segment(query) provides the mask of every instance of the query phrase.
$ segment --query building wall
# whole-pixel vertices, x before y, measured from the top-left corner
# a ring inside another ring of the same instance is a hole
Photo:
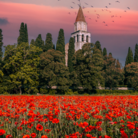
[[[65,46],[65,65],[68,66],[68,54],[69,44],[68,42]]]

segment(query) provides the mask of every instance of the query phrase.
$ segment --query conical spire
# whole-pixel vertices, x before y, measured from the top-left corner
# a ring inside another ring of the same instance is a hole
[[[79,9],[76,19],[76,21],[74,22],[81,21],[86,22],[84,17],[83,12],[81,7],[80,5]]]

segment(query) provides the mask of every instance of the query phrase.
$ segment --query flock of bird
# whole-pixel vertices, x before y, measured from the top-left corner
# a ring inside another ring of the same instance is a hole
[[[102,11],[106,11],[110,13],[112,13],[109,9],[108,11],[108,6],[105,6],[106,9],[102,9]],[[97,18],[95,21],[96,22],[98,22],[98,20],[100,17],[100,15],[98,13],[96,14]],[[74,2],[71,3],[76,4],[79,6],[82,5],[80,3],[78,4]],[[117,17],[117,15],[115,16],[116,15],[111,15],[111,18]],[[109,26],[104,22],[106,21],[101,22],[106,25],[104,26]],[[116,3],[120,3],[120,1],[115,1]],[[82,6],[81,6],[84,10],[86,7]],[[85,5],[89,5],[89,4],[85,2]],[[73,6],[70,6],[72,10],[73,8],[74,10]],[[130,10],[130,7],[127,7],[128,10]],[[111,4],[112,3],[108,3],[110,7]],[[95,8],[93,7],[95,6],[91,5],[92,8]],[[88,17],[88,19],[92,20],[91,19],[91,18]],[[68,14],[71,14],[69,11]],[[120,18],[123,16],[119,16]],[[79,0],[78,0],[79,2],[81,1]],[[96,10],[93,11],[96,12]],[[126,10],[123,11],[126,12]],[[90,12],[88,11],[87,11],[88,13]],[[77,14],[76,11],[75,14]],[[84,17],[87,18],[87,16]],[[114,22],[114,20],[111,21]],[[59,1],[61,0],[57,0]]]

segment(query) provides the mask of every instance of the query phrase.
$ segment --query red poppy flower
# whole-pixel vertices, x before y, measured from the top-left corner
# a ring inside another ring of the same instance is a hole
[[[36,137],[36,133],[31,133],[31,137],[34,138]]]
[[[12,135],[7,135],[6,138],[13,138]]]
[[[38,131],[42,131],[43,130],[43,126],[41,124],[37,124],[36,128]]]
[[[23,138],[30,138],[30,136],[28,135],[24,135]]]
[[[59,119],[55,118],[52,120],[52,123],[59,123]]]
[[[49,129],[45,129],[45,132],[49,133],[51,130]]]
[[[49,138],[45,135],[42,135],[41,138]]]
[[[6,131],[2,129],[0,129],[0,136],[5,134]]]

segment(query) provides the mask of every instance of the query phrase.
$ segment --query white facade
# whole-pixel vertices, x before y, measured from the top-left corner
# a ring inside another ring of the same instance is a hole
[[[91,34],[87,32],[87,23],[83,21],[78,21],[74,23],[74,33],[71,34],[71,37],[73,37],[75,41],[75,51],[78,51],[76,50],[82,49],[82,47],[84,44],[88,42],[89,43],[91,43]]]

